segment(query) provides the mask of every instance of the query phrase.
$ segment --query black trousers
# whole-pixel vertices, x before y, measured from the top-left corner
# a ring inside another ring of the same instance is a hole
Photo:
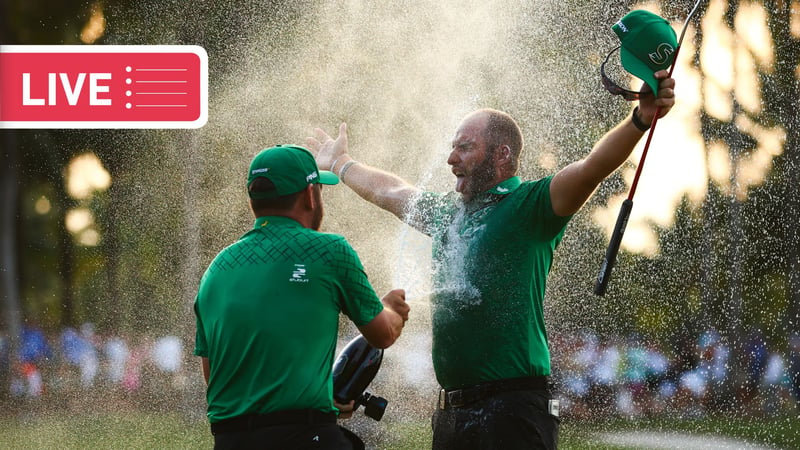
[[[256,429],[214,434],[215,450],[242,450],[246,449],[259,450],[309,450],[313,449],[330,450],[352,450],[354,447],[336,423],[320,423],[318,424],[301,424],[270,426]]]
[[[558,430],[560,419],[549,413],[549,401],[551,397],[547,390],[504,391],[460,408],[437,409],[432,418],[433,438],[432,449],[437,450],[471,450],[556,449],[558,444]]]

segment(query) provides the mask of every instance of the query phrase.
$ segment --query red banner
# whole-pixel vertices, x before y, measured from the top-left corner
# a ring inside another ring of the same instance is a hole
[[[203,48],[196,46],[110,46],[0,46],[0,128],[200,128],[207,122],[207,55]]]

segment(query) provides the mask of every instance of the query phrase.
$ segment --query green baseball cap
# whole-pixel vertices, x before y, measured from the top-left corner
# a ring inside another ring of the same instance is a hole
[[[667,20],[653,13],[643,10],[633,10],[612,26],[612,30],[617,34],[621,43],[620,53],[622,66],[630,73],[647,83],[654,93],[658,93],[658,82],[653,75],[657,71],[669,68],[672,63],[674,54],[678,46],[676,34],[672,27]]]
[[[263,177],[269,179],[274,185],[276,190],[268,192],[247,192],[251,198],[272,198],[292,194],[303,190],[310,184],[320,184],[333,185],[338,184],[339,178],[332,172],[319,170],[312,153],[304,147],[289,145],[282,145],[262,150],[254,157],[249,167],[247,183],[248,188],[255,179]]]

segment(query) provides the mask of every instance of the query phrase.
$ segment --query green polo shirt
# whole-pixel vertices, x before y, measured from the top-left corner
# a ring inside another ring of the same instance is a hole
[[[551,177],[524,183],[517,177],[512,177],[465,204],[458,193],[452,192],[444,195],[427,192],[422,194],[406,221],[432,238],[434,272],[432,302],[433,345],[432,352],[435,373],[441,386],[448,389],[499,379],[536,375],[550,375],[550,361],[543,312],[546,279],[551,268],[554,250],[560,242],[569,218],[554,215],[549,192]]]
[[[331,373],[338,332],[339,313],[343,311],[358,327],[367,324],[383,309],[382,305],[369,282],[357,254],[342,236],[313,231],[286,217],[270,216],[256,219],[254,229],[217,255],[202,278],[194,306],[197,327],[194,354],[209,358],[210,376],[207,390],[208,416],[211,423],[241,415],[292,409],[314,409],[326,412],[334,411]]]

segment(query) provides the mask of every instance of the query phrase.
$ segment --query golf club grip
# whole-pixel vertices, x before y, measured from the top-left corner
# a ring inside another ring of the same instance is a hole
[[[602,265],[594,287],[594,293],[599,296],[603,296],[606,292],[612,270],[615,263],[625,229],[632,209],[633,203],[631,199],[627,199],[623,201]]]

